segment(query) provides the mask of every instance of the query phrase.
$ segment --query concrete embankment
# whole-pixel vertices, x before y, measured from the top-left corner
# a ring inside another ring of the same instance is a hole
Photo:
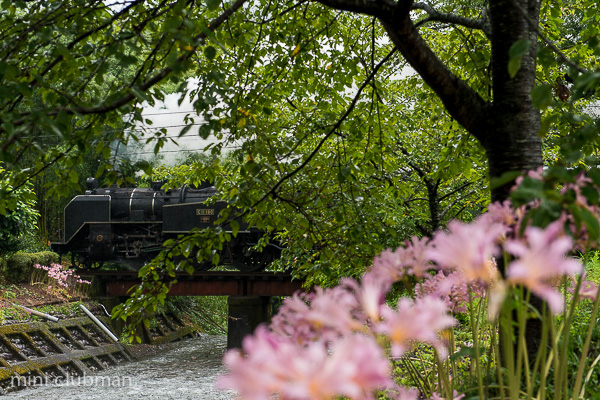
[[[139,348],[114,342],[107,334],[87,317],[74,318],[52,322],[31,322],[0,326],[0,394],[5,394],[25,386],[65,381],[74,377],[90,375],[115,365],[134,360],[138,357],[153,351],[152,346],[193,337],[197,331],[196,327],[184,325],[178,318],[170,318],[160,315],[150,329],[143,329],[142,336],[147,344]],[[102,323],[110,328],[112,322],[106,317],[99,317]]]

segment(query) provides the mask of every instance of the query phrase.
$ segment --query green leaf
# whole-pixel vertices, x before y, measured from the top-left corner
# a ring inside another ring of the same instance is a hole
[[[220,5],[221,1],[219,0],[206,0],[206,2],[208,9],[212,11],[217,9]]]
[[[513,44],[509,50],[509,59],[511,60],[517,58],[521,58],[528,53],[531,44],[529,40],[527,39],[521,39],[519,40],[518,40],[514,43]]]
[[[507,184],[514,181],[515,179],[521,175],[521,172],[517,171],[510,171],[512,172],[507,172],[496,178],[492,178],[490,186],[492,190],[498,188]]]
[[[518,72],[521,66],[521,62],[522,60],[521,58],[517,58],[515,59],[511,59],[508,64],[508,68],[509,76],[512,78],[514,78]]]
[[[192,264],[188,263],[186,263],[184,267],[184,269],[188,274],[193,275],[194,271],[194,266]]]
[[[600,79],[600,72],[594,72],[592,73],[587,73],[583,74],[575,79],[574,85],[575,89],[580,90],[587,90],[595,87]]]
[[[102,152],[103,156],[105,159],[109,159],[111,156],[112,152],[110,147],[106,146],[103,150]]]
[[[212,46],[208,46],[204,49],[204,53],[207,59],[212,60],[216,57],[217,53],[216,49]]]
[[[233,236],[236,237],[239,230],[239,224],[236,220],[232,220],[231,222],[230,220],[231,231]]]
[[[595,242],[599,238],[600,234],[600,225],[597,218],[588,210],[584,208],[577,208],[579,215],[585,224],[587,228],[589,236],[590,241]]]
[[[210,135],[211,133],[211,129],[209,125],[207,124],[203,124],[198,128],[198,132],[199,136],[203,139],[207,139]]]
[[[201,25],[201,30],[205,33],[207,37],[221,48],[224,52],[226,54],[229,56],[233,57],[227,50],[223,44],[217,39],[213,31],[211,31],[208,27],[202,26]]]
[[[130,89],[131,91],[138,100],[145,101],[151,101],[151,99],[149,95],[144,91],[140,90],[139,89],[135,87],[131,87]]]
[[[191,123],[190,125],[186,125],[180,132],[178,136],[180,138],[184,136],[192,127]]]
[[[600,195],[597,189],[590,185],[588,185],[581,188],[582,193],[586,198],[590,204],[596,204],[600,203]]]
[[[592,180],[596,186],[600,186],[600,169],[596,168],[591,168],[587,173],[587,174]]]
[[[508,71],[511,78],[514,78],[518,72],[521,66],[523,56],[529,52],[530,46],[530,41],[527,39],[520,39],[514,43],[509,50],[509,56]]]
[[[544,84],[534,88],[531,94],[532,101],[534,106],[539,109],[542,110],[550,106],[553,100],[552,95],[552,91],[550,85]]]

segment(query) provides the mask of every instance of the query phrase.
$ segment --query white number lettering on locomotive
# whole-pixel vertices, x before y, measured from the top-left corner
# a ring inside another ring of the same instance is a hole
[[[196,215],[200,216],[201,215],[214,215],[214,209],[196,209]]]

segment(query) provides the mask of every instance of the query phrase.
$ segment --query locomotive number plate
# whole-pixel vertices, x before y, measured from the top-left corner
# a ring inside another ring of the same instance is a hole
[[[201,215],[214,215],[214,209],[196,209],[196,215],[200,216]]]
[[[210,217],[208,216],[201,216],[200,221],[202,223],[210,223]]]

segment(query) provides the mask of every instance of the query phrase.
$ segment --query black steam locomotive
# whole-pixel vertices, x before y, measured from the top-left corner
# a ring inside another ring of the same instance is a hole
[[[119,263],[137,269],[152,259],[162,250],[164,241],[186,233],[195,228],[212,227],[220,212],[227,204],[223,201],[216,201],[209,205],[204,202],[216,194],[216,188],[208,183],[197,188],[192,188],[185,185],[177,189],[163,191],[161,182],[153,183],[151,188],[99,188],[96,180],[90,177],[87,181],[88,190],[82,195],[76,196],[64,209],[64,230],[62,234],[62,242],[51,243],[52,250],[60,254],[71,254],[73,265],[82,268],[98,267],[105,263]],[[254,247],[265,232],[240,224],[240,230],[237,236],[224,245],[220,253],[220,263],[231,265],[243,272],[249,272],[262,270],[280,255],[281,248],[275,244],[267,245],[261,252],[255,251]],[[206,270],[212,268],[213,264],[209,261],[204,263],[194,263],[196,270]]]

